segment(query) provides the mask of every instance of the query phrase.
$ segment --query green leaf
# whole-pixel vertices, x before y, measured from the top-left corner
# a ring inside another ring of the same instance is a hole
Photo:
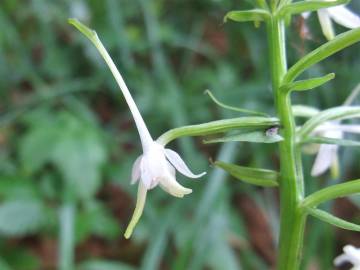
[[[336,107],[325,110],[319,113],[311,118],[306,122],[305,123],[298,132],[298,135],[300,139],[300,141],[305,140],[305,139],[316,127],[320,126],[320,125],[332,120],[339,120],[353,118],[360,117],[360,106],[339,106],[341,107]]]
[[[93,259],[95,260],[91,260],[83,262],[82,262],[78,268],[78,270],[135,270],[135,267],[130,266],[124,263],[119,262],[107,261],[103,260],[99,260]]]
[[[351,140],[341,139],[332,138],[324,137],[309,137],[302,141],[300,142],[303,144],[333,144],[343,146],[360,146],[360,142]]]
[[[267,0],[256,0],[257,5],[261,8],[264,9],[268,9],[269,7],[266,1]]]
[[[278,186],[278,182],[279,176],[278,172],[272,170],[255,168],[245,167],[219,161],[215,161],[214,165],[226,171],[234,177],[240,180],[250,184],[261,186],[269,187],[273,187]]]
[[[270,14],[268,11],[261,9],[252,9],[254,10],[236,11],[231,11],[226,14],[224,18],[224,22],[227,22],[228,19],[238,22],[242,22],[255,21],[255,22],[264,21],[270,18]]]
[[[291,83],[295,79],[303,72],[315,64],[319,62],[341,50],[347,47],[352,45],[360,40],[360,27],[346,32],[339,35],[335,37],[335,38],[314,50],[302,58],[295,64],[289,69],[284,78],[283,83],[286,84]]]
[[[304,80],[301,80],[287,84],[281,87],[281,90],[286,92],[295,91],[303,91],[310,90],[312,89],[320,86],[335,78],[335,74],[334,73],[330,73],[326,75],[321,77],[308,79]]]
[[[223,133],[228,131],[235,130],[241,131],[242,130],[248,131],[250,129],[265,129],[270,128],[275,126],[279,126],[279,121],[277,118],[263,117],[239,117],[241,118],[236,118],[220,120],[196,125],[185,126],[169,130],[158,138],[157,142],[164,145],[177,138],[185,136],[202,136],[219,133]]]
[[[303,117],[308,118],[312,117],[316,115],[320,112],[319,109],[310,106],[304,105],[293,105],[292,107],[292,111],[295,117]]]
[[[44,208],[41,202],[24,200],[25,201],[13,201],[5,202],[0,205],[0,234],[7,236],[23,236],[32,233],[37,232],[46,222],[46,216],[44,212]]]
[[[214,143],[226,142],[235,141],[249,142],[260,143],[275,143],[283,140],[283,139],[280,135],[276,134],[271,134],[269,131],[269,133],[265,130],[263,131],[257,131],[245,133],[238,134],[236,135],[223,137],[221,138],[206,140],[203,142],[207,144]]]
[[[8,263],[3,259],[0,257],[0,269],[3,270],[12,270]]]
[[[360,180],[359,179],[355,180],[354,180],[343,183],[330,186],[322,189],[307,196],[303,201],[301,207],[305,209],[307,208],[316,207],[320,204],[324,202],[338,198],[352,195],[360,193]]]
[[[84,198],[92,196],[96,191],[100,184],[100,176],[101,168],[106,159],[106,152],[104,143],[98,128],[95,123],[78,117],[71,113],[66,111],[60,111],[54,114],[46,110],[37,113],[33,121],[29,121],[29,129],[20,142],[20,158],[24,168],[28,173],[33,174],[41,168],[47,163],[53,164],[60,172],[68,188],[71,188],[77,197]]]
[[[320,9],[327,8],[339,5],[346,4],[350,2],[350,0],[336,0],[332,1],[316,0],[308,0],[306,1],[301,1],[285,5],[281,8],[279,12],[281,16],[288,15],[299,14],[304,12],[315,11]]]
[[[307,208],[306,211],[309,214],[323,221],[340,228],[353,231],[357,231],[360,232],[360,225],[349,222],[335,216],[325,211],[319,209],[313,208]]]

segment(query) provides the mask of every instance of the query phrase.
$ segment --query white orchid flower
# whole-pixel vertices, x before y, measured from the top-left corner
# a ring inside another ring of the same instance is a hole
[[[174,196],[181,198],[185,195],[190,194],[192,190],[182,186],[176,181],[175,174],[175,168],[184,175],[191,178],[198,178],[204,175],[205,172],[196,175],[192,173],[180,156],[174,151],[166,148],[161,144],[153,140],[123,78],[113,62],[111,58],[95,32],[73,18],[68,21],[76,27],[92,41],[109,67],[119,86],[128,105],[134,119],[140,138],[143,150],[143,154],[137,158],[133,165],[132,172],[132,178],[131,183],[134,184],[139,180],[138,192],[136,206],[134,213],[124,235],[126,239],[130,237],[135,226],[141,217],[145,203],[147,191],[159,185],[164,190]]]
[[[318,176],[324,173],[330,168],[337,163],[338,159],[338,150],[339,146],[337,145],[326,144],[322,144],[319,149],[314,164],[312,168],[311,175],[314,176]],[[337,121],[330,121],[332,122],[327,122],[320,126],[314,130],[313,135],[318,135],[322,137],[337,139],[341,139],[344,137],[344,133],[353,133],[360,134],[360,125],[356,124],[342,124]]]
[[[326,38],[329,40],[333,39],[335,37],[335,33],[332,21],[334,21],[339,24],[347,28],[352,29],[360,27],[360,17],[349,9],[344,5],[340,5],[338,6],[332,7],[318,10],[317,12],[322,31]],[[309,17],[310,13],[308,12],[301,14],[305,19]],[[334,0],[323,0],[330,2]]]
[[[339,146],[334,144],[335,145],[327,144],[322,144],[319,148],[311,173],[312,176],[318,176],[322,174],[332,167],[337,169],[338,161],[338,150]],[[349,133],[360,134],[360,124],[343,124],[339,121],[330,121],[321,125],[314,130],[312,134],[327,138],[340,139],[344,137],[345,133]],[[345,106],[350,106],[358,95],[360,94],[360,84],[358,84],[351,92],[343,104]],[[313,110],[312,115],[316,114],[317,112]]]
[[[343,249],[344,253],[335,258],[334,262],[335,266],[339,266],[347,262],[353,264],[353,268],[350,269],[353,270],[360,270],[360,248],[357,248],[351,245],[346,245]]]

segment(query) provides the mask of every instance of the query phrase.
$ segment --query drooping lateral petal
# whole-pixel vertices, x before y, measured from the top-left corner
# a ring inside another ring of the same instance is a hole
[[[131,180],[131,184],[135,184],[139,179],[141,175],[141,167],[142,155],[140,155],[135,161],[132,168]]]
[[[170,149],[165,149],[165,155],[172,165],[181,173],[186,176],[190,178],[197,178],[201,177],[207,173],[205,172],[198,174],[193,174],[182,159],[179,154],[174,151]]]
[[[333,39],[335,36],[335,34],[331,20],[331,19],[327,10],[318,10],[318,16],[322,31],[326,38],[329,40]]]
[[[172,195],[172,196],[181,198],[188,194],[192,193],[192,190],[188,188],[186,188],[179,184],[173,176],[169,174],[168,177],[161,178],[159,182],[160,187],[165,191]]]
[[[311,175],[314,176],[318,176],[320,175],[330,168],[335,159],[337,154],[338,146],[336,145],[321,145],[313,166],[311,171]]]
[[[138,186],[138,190],[137,197],[136,206],[133,215],[129,224],[125,232],[124,236],[127,240],[128,239],[131,237],[133,231],[141,216],[142,215],[146,199],[147,190],[145,186],[143,185],[141,181],[140,181]]]
[[[351,29],[355,28],[360,27],[360,17],[356,14],[344,6],[338,6],[336,7],[328,8],[328,12],[333,20],[337,23]]]

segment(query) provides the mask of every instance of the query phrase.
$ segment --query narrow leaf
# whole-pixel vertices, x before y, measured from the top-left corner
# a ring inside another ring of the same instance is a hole
[[[316,207],[318,205],[324,202],[338,198],[352,195],[360,193],[360,180],[358,180],[360,179],[354,180],[343,183],[330,186],[313,193],[305,198],[302,203],[302,208]]]
[[[283,140],[283,139],[280,135],[276,134],[271,134],[273,133],[265,131],[257,131],[245,133],[238,134],[236,135],[223,137],[209,140],[204,140],[204,144],[205,142],[207,144],[212,143],[228,142],[233,141],[251,142],[258,143],[275,143]]]
[[[360,146],[360,142],[351,140],[342,139],[323,137],[310,137],[301,142],[303,144],[333,144],[343,146]]]
[[[272,170],[255,168],[239,166],[234,164],[222,162],[223,161],[215,161],[214,165],[226,171],[234,177],[240,180],[250,184],[261,186],[270,187],[274,187],[278,185],[279,176],[278,172]]]
[[[260,9],[252,9],[254,10],[236,11],[231,11],[226,14],[224,18],[224,22],[227,22],[228,19],[238,22],[244,22],[253,21],[257,22],[266,20],[266,19],[270,18],[270,14],[266,10]]]
[[[196,125],[183,126],[178,128],[172,129],[161,135],[157,140],[160,144],[165,145],[171,141],[177,138],[185,136],[202,136],[219,133],[223,133],[228,131],[235,130],[239,131],[243,130],[247,131],[250,129],[265,129],[270,128],[275,126],[279,126],[279,121],[277,118],[263,117],[240,117],[238,118],[234,118],[215,121],[210,122]]]
[[[293,115],[296,117],[304,117],[309,118],[314,116],[319,113],[319,110],[316,108],[310,106],[304,105],[293,105],[292,108]]]
[[[314,50],[302,58],[295,64],[289,69],[284,78],[283,83],[285,84],[290,83],[296,78],[303,72],[310,67],[319,62],[341,50],[347,47],[352,45],[360,40],[360,28],[350,30],[335,37],[335,38]]]
[[[313,208],[307,208],[306,211],[309,214],[323,221],[340,228],[353,231],[357,231],[360,232],[360,225],[349,222],[335,216],[325,211],[319,209]]]
[[[281,16],[288,15],[299,14],[304,12],[315,11],[319,9],[327,8],[339,5],[346,4],[350,2],[350,0],[335,0],[331,1],[317,0],[309,0],[305,1],[301,1],[293,3],[283,6],[283,7],[280,11]]]
[[[335,74],[334,73],[330,73],[326,75],[321,77],[308,79],[304,80],[301,80],[282,86],[282,91],[288,92],[291,91],[303,91],[310,90],[312,89],[320,86],[335,78]]]
[[[300,139],[300,141],[305,140],[306,137],[317,127],[322,124],[323,124],[328,121],[335,120],[339,120],[353,118],[360,117],[360,106],[339,106],[341,107],[336,107],[325,110],[319,113],[311,118],[306,122],[305,123],[298,132],[298,135]]]

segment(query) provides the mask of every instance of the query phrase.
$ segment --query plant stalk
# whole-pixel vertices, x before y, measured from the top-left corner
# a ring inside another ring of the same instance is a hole
[[[59,212],[59,222],[60,226],[59,235],[59,259],[59,270],[74,270],[74,256],[75,242],[74,237],[75,215],[76,210],[74,202],[64,202],[62,206],[60,207]]]
[[[279,145],[280,159],[280,183],[279,187],[280,197],[280,230],[278,260],[278,270],[299,270],[301,253],[304,235],[305,216],[301,211],[300,205],[303,198],[303,181],[301,156],[296,144],[296,139],[295,124],[291,106],[290,94],[285,91],[281,91],[282,82],[287,70],[284,20],[277,17],[275,11],[267,25],[269,44],[271,73],[272,83],[276,109],[281,125],[281,134],[284,139]]]

